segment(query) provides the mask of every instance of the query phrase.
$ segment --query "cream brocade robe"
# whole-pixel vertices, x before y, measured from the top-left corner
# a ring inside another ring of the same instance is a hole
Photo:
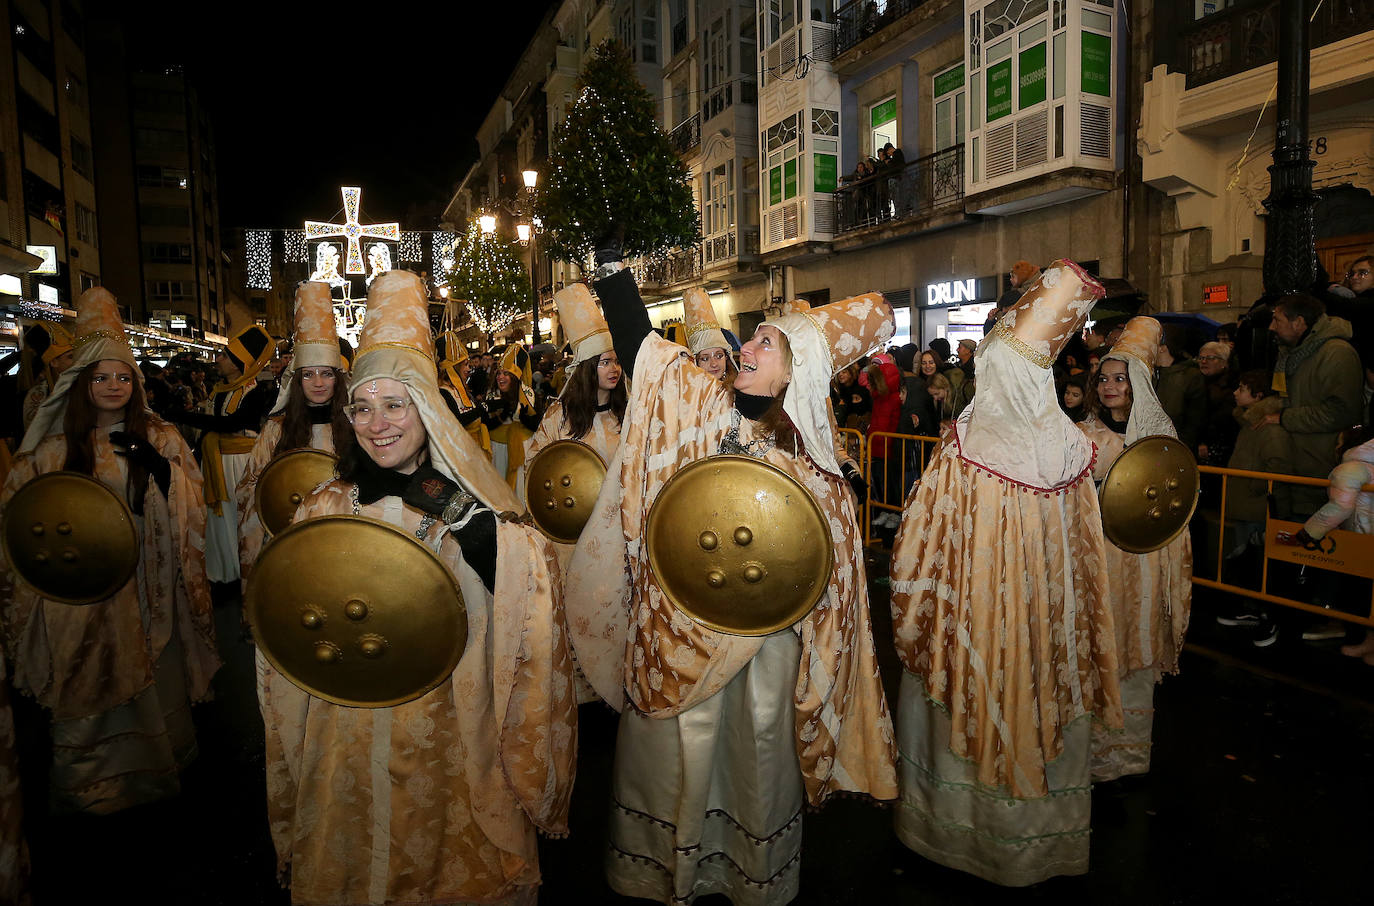
[[[927,695],[949,716],[952,754],[976,764],[978,783],[1007,790],[1017,798],[1045,797],[1049,792],[1045,766],[1062,754],[1064,728],[1079,718],[1093,713],[1112,726],[1122,725],[1112,618],[1106,597],[1107,565],[1097,553],[1104,546],[1094,487],[1087,470],[1056,490],[1033,489],[987,470],[963,457],[957,424],[946,431],[927,469],[906,500],[902,524],[894,543],[891,578],[895,643],[905,670],[922,680]]]
[[[650,334],[639,349],[632,396],[623,429],[619,471],[613,469],[577,547],[567,584],[568,619],[579,661],[593,687],[617,710],[623,709],[626,695],[636,710],[653,718],[674,718],[721,691],[758,651],[765,639],[732,636],[712,631],[691,620],[668,601],[651,570],[643,540],[649,510],[666,480],[687,464],[716,454],[730,423],[732,407],[726,387],[692,364],[685,348]],[[793,701],[797,751],[809,803],[816,807],[841,789],[885,800],[896,798],[895,741],[873,647],[862,548],[849,485],[842,477],[823,473],[809,460],[771,450],[764,458],[804,484],[826,514],[836,546],[835,568],[821,602],[794,627],[801,639],[801,654]]]
[[[468,612],[469,632],[465,654],[449,680],[417,700],[391,708],[348,708],[312,697],[257,658],[259,698],[266,726],[269,823],[283,877],[289,867],[293,904],[500,902],[533,902],[539,880],[536,831],[565,834],[576,755],[576,717],[568,640],[557,600],[557,562],[545,539],[520,524],[498,523],[498,555],[494,597],[486,590],[441,522],[430,529],[427,543],[458,579]],[[302,504],[295,520],[352,512],[351,485],[336,479],[320,488]],[[360,515],[383,520],[413,536],[422,516],[392,496],[360,508]]]
[[[1186,529],[1162,549],[1145,554],[1127,552],[1108,542],[1106,546],[1109,601],[1114,609],[1118,659],[1122,676],[1141,670],[1149,670],[1155,682],[1164,674],[1178,672],[1178,663],[1190,615],[1192,584],[1192,553],[1190,535]],[[1094,482],[1101,482],[1124,449],[1124,438],[1092,416],[1079,424],[1079,428],[1097,446],[1098,454],[1093,469]]]
[[[212,607],[204,566],[205,512],[200,471],[187,444],[175,428],[149,413],[149,440],[171,464],[168,496],[149,478],[142,521],[141,554],[135,576],[108,600],[80,607],[49,601],[11,575],[0,554],[0,568],[6,587],[0,590],[6,646],[15,688],[34,697],[59,721],[98,715],[130,700],[154,684],[154,666],[175,630],[183,655],[186,690],[192,702],[206,698],[220,661],[216,649]],[[22,486],[38,475],[62,470],[66,456],[66,438],[59,433],[44,438],[31,454],[19,455],[0,495],[0,508]],[[95,430],[92,436],[97,479],[125,498],[124,459],[116,456],[106,430]]]
[[[531,438],[525,442],[524,455],[518,487],[524,489],[525,473],[534,457],[546,447],[557,441],[573,439],[563,416],[562,402],[556,400],[549,404],[537,430]],[[603,460],[610,467],[621,440],[621,425],[612,413],[608,411],[596,413],[588,433],[577,440],[590,446]],[[565,578],[575,545],[554,543]]]
[[[257,437],[248,459],[245,473],[235,488],[239,530],[240,572],[245,587],[252,567],[266,542],[267,535],[256,509],[256,487],[258,479],[266,465],[274,458],[274,452],[282,433],[282,415],[268,419]],[[310,448],[334,454],[331,423],[312,425]]]

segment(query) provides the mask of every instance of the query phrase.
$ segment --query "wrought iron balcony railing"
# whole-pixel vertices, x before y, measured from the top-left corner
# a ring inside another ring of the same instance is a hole
[[[1179,36],[1183,54],[1181,65],[1188,88],[1195,88],[1276,61],[1278,50],[1278,0],[1257,0],[1235,6],[1204,17],[1183,27]],[[1338,0],[1322,3],[1310,25],[1310,48],[1316,48],[1374,29],[1374,0]]]
[[[677,151],[681,154],[689,154],[699,146],[701,138],[701,119],[700,112],[696,112],[677,126],[670,132],[669,137]]]
[[[888,0],[881,2],[874,0],[853,0],[835,12],[836,30],[834,53],[838,56],[911,11],[924,4],[927,0]]]
[[[964,196],[964,145],[960,144],[911,162],[896,170],[880,170],[877,174],[846,183],[834,193],[838,235],[884,223],[897,223],[922,217],[944,208],[960,204]]]

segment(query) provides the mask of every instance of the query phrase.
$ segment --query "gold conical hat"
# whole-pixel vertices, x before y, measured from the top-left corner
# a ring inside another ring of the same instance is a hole
[[[1077,264],[1065,258],[1053,262],[1027,289],[1019,301],[1000,317],[990,336],[995,336],[1010,345],[1015,351],[1041,368],[1049,368],[1070,338],[1078,332],[1095,302],[1105,294],[1104,288]]]
[[[573,348],[573,365],[592,359],[612,350],[612,340],[606,321],[586,286],[580,283],[575,283],[555,293],[554,297],[564,332]]]
[[[1155,367],[1162,338],[1162,326],[1158,320],[1145,316],[1139,316],[1131,319],[1125,326],[1117,341],[1112,346],[1108,354],[1108,358],[1123,356],[1133,358],[1141,362],[1148,370]]]
[[[700,288],[693,287],[685,291],[683,299],[684,325],[686,331],[688,348],[695,355],[706,349],[717,348],[731,349],[719,323],[712,303],[708,294]]]
[[[345,368],[339,345],[330,286],[322,282],[304,282],[296,288],[293,332],[292,371],[305,367],[329,367],[340,369]]]

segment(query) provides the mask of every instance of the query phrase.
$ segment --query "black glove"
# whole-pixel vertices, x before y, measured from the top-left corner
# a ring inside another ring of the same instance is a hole
[[[1293,536],[1296,543],[1310,551],[1321,551],[1321,541],[1312,537],[1304,527]]]
[[[842,472],[853,490],[858,500],[858,505],[862,506],[868,497],[868,484],[858,469],[851,462],[844,462],[841,467]]]
[[[128,460],[144,469],[153,479],[166,499],[170,483],[170,463],[149,440],[127,431],[114,431],[109,436],[110,441],[116,448],[116,455],[125,456]]]
[[[596,266],[621,261],[623,257],[622,249],[624,238],[624,227],[620,225],[614,225],[608,232],[597,239],[595,244],[594,261]]]
[[[402,496],[403,501],[429,514],[440,517],[446,524],[458,526],[452,532],[462,551],[463,558],[475,571],[489,592],[494,593],[496,566],[496,516],[492,511],[482,506],[456,483],[429,465],[418,467],[411,476],[406,489]]]
[[[431,465],[419,466],[410,476],[402,496],[404,502],[430,515],[440,517],[447,523],[456,523],[475,500],[458,484],[441,473]]]

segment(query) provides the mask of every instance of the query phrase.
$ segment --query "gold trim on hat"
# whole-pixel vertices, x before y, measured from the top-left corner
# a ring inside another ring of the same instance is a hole
[[[605,327],[597,327],[588,333],[566,342],[575,349],[585,341],[600,334],[604,334],[610,336],[609,330]]]
[[[435,357],[417,346],[396,342],[380,342],[371,344],[360,348],[355,352],[354,359],[355,362],[363,355],[377,349],[392,348],[405,350],[417,353],[432,362],[435,361]]]
[[[111,330],[105,329],[98,329],[76,337],[73,343],[73,348],[79,348],[97,339],[106,339],[114,341],[122,341],[127,342],[126,337]]]

